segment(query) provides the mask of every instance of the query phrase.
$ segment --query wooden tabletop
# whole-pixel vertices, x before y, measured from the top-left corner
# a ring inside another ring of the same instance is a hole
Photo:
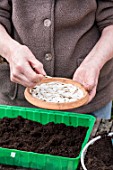
[[[95,123],[93,130],[91,134],[90,139],[96,136],[103,134],[105,132],[107,132],[108,133],[113,131],[113,119],[108,120],[102,119],[100,119],[98,118]]]

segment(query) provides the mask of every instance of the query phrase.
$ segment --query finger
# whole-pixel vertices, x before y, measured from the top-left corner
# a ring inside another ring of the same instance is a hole
[[[36,82],[32,82],[28,80],[30,79],[27,79],[25,75],[21,74],[20,76],[16,76],[12,79],[11,80],[11,81],[22,85],[26,87],[33,87],[38,83]]]
[[[28,74],[26,70],[25,71],[21,69],[21,73],[20,70],[11,70],[10,78],[12,82],[15,82],[21,84],[25,86],[33,86],[37,83],[43,79],[43,76],[39,74],[39,75],[32,71],[34,70],[31,71],[34,73],[34,75],[28,71]],[[36,77],[33,77],[34,76]]]
[[[43,75],[37,74],[36,73],[31,67],[27,61],[25,64],[24,62],[24,67],[20,66],[19,65],[17,70],[17,68],[11,69],[11,81],[15,82],[16,80],[18,84],[19,83],[21,82],[19,81],[22,81],[23,74],[26,78],[25,82],[27,80],[30,84],[33,83],[33,84],[38,82],[42,80],[43,79]]]
[[[93,90],[89,92],[89,99],[87,103],[87,104],[91,102],[95,96],[96,94],[96,85],[94,89],[93,87]]]
[[[75,78],[73,80],[81,84],[86,90],[86,91],[90,92],[95,86],[95,85],[97,85],[92,82],[87,82],[82,79],[82,80]]]
[[[96,85],[96,83],[92,82],[83,82],[81,83],[88,92],[91,92],[94,88]]]
[[[42,74],[38,74],[33,70],[29,64],[30,63],[27,63],[25,68],[27,68],[23,70],[23,75],[25,75],[25,76],[29,81],[34,83],[38,82],[42,80],[44,76]]]
[[[43,67],[43,64],[39,61],[35,59],[36,60],[32,60],[30,63],[32,67],[35,71],[35,72],[39,74],[46,75],[46,73]]]

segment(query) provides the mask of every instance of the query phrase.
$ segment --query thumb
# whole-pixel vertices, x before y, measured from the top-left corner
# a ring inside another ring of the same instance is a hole
[[[95,86],[93,82],[89,81],[91,82],[88,82],[83,79],[78,78],[78,77],[74,76],[73,79],[73,80],[79,83],[89,92],[93,89],[94,85]]]
[[[95,84],[94,83],[90,83],[92,84],[85,82],[83,82],[81,83],[88,92],[91,92],[92,90],[95,86]]]

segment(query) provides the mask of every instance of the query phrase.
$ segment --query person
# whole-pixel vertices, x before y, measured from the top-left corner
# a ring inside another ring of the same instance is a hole
[[[34,107],[24,99],[24,93],[25,87],[34,87],[46,74],[55,77],[63,77],[70,78],[81,83],[88,91],[90,95],[89,100],[87,105],[72,110],[73,112],[94,114],[97,117],[106,118],[110,118],[113,93],[113,0],[85,0],[81,2],[80,0],[58,0],[54,1],[42,0],[44,1],[36,0],[31,1],[21,0],[0,0],[0,53],[1,57],[0,72],[0,104],[23,106],[28,107]]]

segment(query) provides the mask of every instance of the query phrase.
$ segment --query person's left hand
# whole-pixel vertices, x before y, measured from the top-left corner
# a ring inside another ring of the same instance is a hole
[[[93,99],[96,94],[96,90],[98,82],[98,78],[99,78],[100,71],[97,65],[95,64],[97,63],[88,63],[86,64],[82,63],[77,69],[74,74],[73,76],[73,80],[77,81],[78,82],[83,85],[88,92],[89,94],[89,99],[88,103]]]

